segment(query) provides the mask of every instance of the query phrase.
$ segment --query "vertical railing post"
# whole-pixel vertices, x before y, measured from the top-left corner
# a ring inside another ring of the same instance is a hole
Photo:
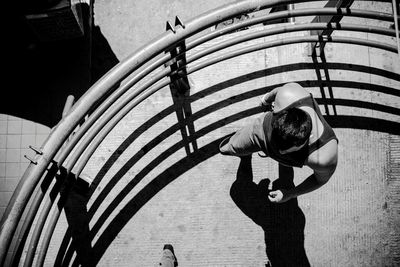
[[[349,8],[355,0],[329,0],[325,6],[325,8],[331,7],[336,7],[337,9],[344,8]],[[331,15],[325,16],[327,15],[323,16],[317,16],[311,21],[314,22],[339,23],[343,17],[342,15]],[[320,51],[324,49],[326,42],[322,41],[310,44],[309,50],[309,54],[318,56],[320,55]],[[334,30],[328,29],[330,30],[313,30],[309,33],[312,35],[317,35],[324,38],[320,38],[320,40],[322,40],[330,37],[333,31]]]
[[[290,11],[294,10],[295,6],[294,8],[294,4],[288,4],[287,7],[288,10]],[[292,16],[288,18],[288,22],[293,23],[295,23],[295,17],[292,17]]]
[[[399,32],[398,17],[398,9],[397,11],[398,5],[398,1],[396,0],[392,0],[394,22],[394,26],[396,34],[397,45],[398,51],[398,55],[400,59],[400,43]]]

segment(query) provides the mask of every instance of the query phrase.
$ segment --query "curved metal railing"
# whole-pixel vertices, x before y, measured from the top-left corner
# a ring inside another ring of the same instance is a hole
[[[201,35],[199,33],[221,22],[242,14],[248,14],[277,6],[308,1],[286,1],[282,0],[268,1],[245,0],[218,8],[169,30],[130,56],[107,73],[86,92],[52,131],[25,172],[13,195],[2,220],[0,236],[0,264],[8,264],[17,265],[30,232],[31,236],[23,266],[32,266],[39,241],[39,237],[43,236],[40,251],[37,256],[36,265],[41,266],[45,259],[48,245],[64,204],[74,182],[78,178],[93,154],[102,142],[123,118],[139,104],[153,94],[171,83],[170,76],[184,69],[188,75],[222,61],[256,51],[298,43],[343,43],[371,47],[399,54],[395,43],[336,35],[322,36],[318,35],[285,37],[281,39],[245,45],[238,48],[235,45],[265,37],[289,33],[317,30],[336,31],[349,31],[361,33],[369,33],[396,38],[396,33],[394,29],[366,25],[342,23],[303,23],[277,24],[272,27],[261,27],[256,31],[245,31],[249,27],[280,19],[299,17],[328,15],[346,17],[355,17],[389,22],[393,22],[396,17],[391,14],[366,10],[355,10],[348,8],[321,8],[293,9],[250,18]],[[195,120],[220,108],[264,92],[278,85],[275,84],[251,94],[243,93],[240,99],[234,98],[210,106],[185,119],[184,123]],[[200,130],[190,137],[191,142],[196,138],[245,116],[249,116],[261,111],[257,107],[222,119],[214,124]],[[97,233],[107,217],[125,195],[121,191],[93,226],[93,236]],[[203,44],[238,30],[243,30],[241,34],[210,47],[191,54],[189,52]],[[315,65],[300,62],[291,66],[281,66],[267,70],[274,73],[304,69],[313,69]],[[161,136],[170,135],[179,130],[178,122],[144,146],[152,148],[159,144]],[[400,82],[400,75],[367,67],[367,72],[372,72]],[[164,66],[175,62],[179,57],[186,54],[186,64],[173,71],[168,67]],[[164,52],[172,49],[181,42],[186,42],[186,49],[174,57]],[[399,97],[399,91],[376,85],[374,89]],[[384,108],[376,104],[369,108],[400,115],[397,109]],[[185,146],[181,141],[159,157],[167,156]],[[93,216],[103,199],[99,197],[88,212]],[[189,100],[193,102],[205,95],[211,92],[199,92]],[[362,84],[349,82],[341,86],[358,89]],[[162,118],[174,112],[173,107],[160,112]],[[318,85],[305,81],[297,81],[306,87]],[[63,261],[71,257],[71,250],[66,250]],[[236,48],[227,52],[223,49],[231,47]],[[103,194],[107,194],[112,189],[108,188]],[[138,180],[128,186],[134,187]],[[327,66],[335,69],[334,63]],[[37,224],[31,229],[35,219]],[[147,171],[143,171],[142,177],[146,175]],[[356,105],[349,101],[347,105]],[[366,68],[358,65],[358,69]],[[39,206],[43,206],[39,214]],[[47,198],[45,192],[50,192]],[[102,246],[103,251],[108,246]],[[150,163],[154,167],[157,163]],[[161,116],[155,116],[156,120]]]

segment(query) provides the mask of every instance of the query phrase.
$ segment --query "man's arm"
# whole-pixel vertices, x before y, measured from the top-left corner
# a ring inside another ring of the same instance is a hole
[[[300,184],[294,188],[289,190],[278,190],[270,192],[269,198],[271,202],[280,203],[288,201],[288,200],[313,191],[319,188],[329,181],[329,180],[335,171],[337,166],[337,143],[334,139],[323,148],[327,156],[324,158],[320,156],[318,152],[322,151],[315,151],[318,153],[311,155],[311,160],[308,161],[307,164],[313,170],[313,174],[311,175]]]
[[[275,99],[277,92],[277,90],[281,87],[276,87],[278,88],[275,88],[261,97],[260,102],[261,100],[261,105],[267,106],[272,104],[272,103]]]
[[[300,184],[293,189],[287,190],[282,189],[270,192],[269,197],[270,201],[277,203],[282,203],[299,196],[313,191],[319,188],[329,181],[335,170],[336,165],[322,171],[313,170],[315,172],[311,175]]]
[[[336,168],[336,164],[333,166],[327,166],[322,170],[314,170],[313,174],[311,175],[300,184],[296,187],[288,192],[289,198],[294,198],[299,196],[313,191],[319,188],[328,182],[331,177],[333,174]]]
[[[309,95],[309,92],[302,87],[296,83],[287,83],[280,87],[277,87],[272,90],[264,95],[261,99],[261,105],[270,108],[276,112],[281,110],[295,101],[299,99]]]

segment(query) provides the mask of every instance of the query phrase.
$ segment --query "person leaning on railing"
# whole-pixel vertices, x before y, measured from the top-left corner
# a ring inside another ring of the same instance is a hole
[[[222,141],[219,147],[221,154],[241,157],[262,151],[267,156],[286,166],[297,167],[309,166],[314,173],[293,189],[288,190],[280,189],[270,192],[268,196],[271,202],[280,203],[317,189],[327,182],[335,171],[338,159],[338,139],[333,130],[324,119],[316,101],[311,94],[297,83],[288,83],[265,94],[261,99],[261,104],[269,110],[233,134]]]

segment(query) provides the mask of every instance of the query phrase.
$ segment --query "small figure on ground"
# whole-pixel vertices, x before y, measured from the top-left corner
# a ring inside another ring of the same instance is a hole
[[[168,267],[174,267],[178,266],[178,262],[174,252],[174,249],[172,245],[170,244],[165,244],[163,248],[163,253],[161,259],[159,263],[159,266]]]

